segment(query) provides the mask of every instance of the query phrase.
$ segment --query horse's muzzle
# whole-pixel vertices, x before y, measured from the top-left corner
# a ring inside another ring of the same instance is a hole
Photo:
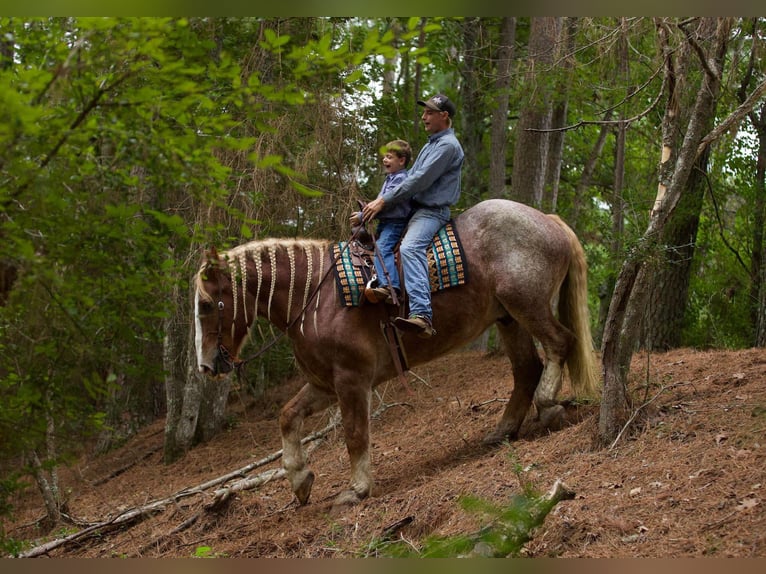
[[[227,350],[221,346],[215,356],[213,357],[212,364],[208,363],[201,363],[199,366],[199,371],[211,378],[220,378],[230,373],[234,370],[235,364]]]

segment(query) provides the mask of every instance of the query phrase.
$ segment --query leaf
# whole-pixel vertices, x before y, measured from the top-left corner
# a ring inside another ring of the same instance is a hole
[[[295,181],[291,181],[291,185],[300,193],[308,197],[319,197],[323,196],[323,192],[316,190],[310,188],[299,183]]]
[[[736,506],[736,510],[741,511],[747,510],[755,507],[759,505],[759,500],[755,498],[749,497],[744,499]]]

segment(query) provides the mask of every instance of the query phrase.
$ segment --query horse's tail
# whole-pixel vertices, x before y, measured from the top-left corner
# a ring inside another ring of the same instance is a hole
[[[548,214],[567,234],[571,248],[572,256],[566,278],[562,286],[559,298],[559,320],[575,335],[575,347],[567,356],[567,365],[573,389],[578,396],[595,397],[598,390],[600,377],[598,370],[590,326],[590,316],[587,297],[587,263],[584,250],[578,238],[570,227],[556,215]]]

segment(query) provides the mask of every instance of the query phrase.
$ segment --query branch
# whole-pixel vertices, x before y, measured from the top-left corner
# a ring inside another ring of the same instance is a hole
[[[112,84],[104,87],[100,87],[90,100],[70,125],[67,131],[62,134],[51,150],[42,159],[39,163],[35,171],[28,178],[9,194],[7,199],[0,203],[0,207],[6,208],[23,193],[27,190],[34,180],[38,172],[42,171],[58,153],[63,146],[69,139],[72,134],[85,120],[88,116],[99,104],[100,99],[111,90],[118,86],[129,77],[133,74],[129,71],[119,76]]]
[[[766,79],[755,88],[755,89],[746,100],[723,121],[702,139],[697,149],[696,156],[699,157],[702,153],[707,145],[718,139],[725,132],[735,127],[755,106],[758,102],[766,93]]]
[[[707,184],[707,188],[713,204],[715,215],[719,230],[719,236],[725,245],[733,254],[742,268],[749,276],[752,272],[745,263],[739,253],[729,242],[724,233],[724,225],[721,218],[718,204],[709,175],[704,171],[700,170]]]
[[[558,128],[544,129],[528,128],[524,131],[540,133],[557,132],[563,132],[572,130],[587,125],[618,125],[623,124],[627,126],[634,122],[639,120],[646,116],[656,107],[665,91],[663,84],[656,97],[645,110],[630,118],[617,120],[581,120],[575,124]],[[664,69],[664,66],[657,69],[651,77],[640,87],[633,92],[630,97],[632,97],[639,93],[657,76],[660,70]],[[604,110],[603,113],[609,113],[627,101],[628,96],[620,102]]]
[[[666,391],[688,383],[680,382],[682,383],[676,383],[662,388],[650,399],[638,407],[632,414],[628,420],[619,432],[617,436],[607,450],[609,451],[613,450],[623,434],[629,427],[635,419],[640,411],[649,405],[662,395]]]
[[[678,26],[684,33],[687,40],[696,53],[705,72],[713,81],[718,81],[719,77],[715,70],[711,68],[703,49],[694,37],[693,37],[691,32],[686,29],[686,25],[698,19],[697,16],[693,18],[690,18],[678,24]]]

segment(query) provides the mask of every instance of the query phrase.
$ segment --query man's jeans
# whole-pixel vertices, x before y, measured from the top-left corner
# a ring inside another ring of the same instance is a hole
[[[384,286],[389,285],[401,291],[400,280],[394,254],[394,250],[401,237],[404,230],[407,224],[406,220],[398,221],[380,221],[378,225],[378,236],[376,240],[378,251],[374,258],[374,264],[378,280],[378,286]]]
[[[427,255],[427,250],[435,235],[439,230],[450,218],[450,207],[433,208],[429,207],[421,207],[412,215],[401,243],[400,250],[405,286],[409,300],[409,315],[420,315],[432,320],[431,295]]]

